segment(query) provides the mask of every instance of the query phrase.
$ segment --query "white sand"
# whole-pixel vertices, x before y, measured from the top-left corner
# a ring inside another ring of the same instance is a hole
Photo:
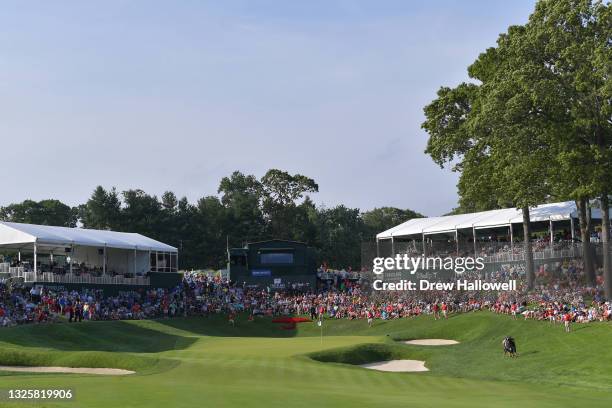
[[[86,374],[109,375],[126,375],[133,374],[136,372],[127,370],[110,368],[83,368],[61,367],[47,367],[13,366],[0,366],[0,371],[22,372],[43,373],[61,373]]]
[[[360,366],[365,368],[382,371],[393,372],[417,372],[430,371],[425,366],[425,362],[417,360],[389,360],[391,361],[386,361],[364,364]]]
[[[440,339],[419,339],[415,340],[412,340],[403,342],[406,344],[417,345],[436,346],[449,345],[459,344],[459,342],[454,340]]]

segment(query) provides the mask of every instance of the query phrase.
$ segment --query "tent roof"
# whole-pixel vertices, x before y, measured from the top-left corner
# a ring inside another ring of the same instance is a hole
[[[421,234],[423,229],[424,228],[429,225],[433,225],[435,222],[440,221],[443,217],[431,217],[427,218],[414,218],[407,221],[397,226],[391,228],[381,233],[377,234],[377,238],[390,238],[393,236],[402,236],[414,234]]]
[[[27,224],[8,222],[0,222],[0,247],[19,244],[35,243],[45,246],[67,247],[71,245],[125,249],[147,250],[165,252],[178,252],[176,248],[136,233],[128,233],[103,230],[98,230]]]
[[[376,239],[386,239],[394,237],[427,234],[448,233],[459,229],[472,228],[490,228],[518,223],[522,223],[522,210],[514,208],[508,208],[481,212],[438,217],[420,218],[412,219],[378,234]],[[568,220],[572,218],[577,218],[577,209],[574,201],[543,204],[530,209],[530,222]],[[592,209],[592,218],[601,218],[601,211]]]

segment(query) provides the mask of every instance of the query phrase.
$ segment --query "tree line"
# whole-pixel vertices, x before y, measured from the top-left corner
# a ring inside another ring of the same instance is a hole
[[[529,223],[529,208],[540,203],[571,199],[577,204],[585,270],[589,282],[594,283],[596,279],[589,234],[591,227],[589,207],[595,203],[603,212],[603,266],[607,298],[612,296],[612,270],[609,241],[609,195],[612,191],[612,15],[610,3],[590,0],[540,0],[526,24],[513,26],[499,36],[496,46],[486,50],[467,68],[471,81],[452,87],[440,87],[436,99],[424,108],[426,119],[422,126],[430,134],[426,151],[439,166],[448,165],[461,174],[458,184],[460,204],[456,212],[468,212],[514,206],[522,209],[525,251],[528,255],[526,268],[529,287],[534,287],[534,272]]]
[[[333,268],[360,267],[362,242],[373,241],[376,234],[409,219],[423,216],[411,210],[385,207],[363,212],[340,204],[334,207],[317,206],[308,195],[318,192],[318,185],[313,179],[299,174],[292,174],[272,168],[261,179],[236,171],[221,180],[216,195],[202,197],[194,203],[169,191],[158,197],[139,189],[132,189],[120,192],[113,188],[96,187],[91,196],[85,203],[72,207],[54,199],[38,201],[28,200],[0,208],[0,220],[46,225],[100,229],[139,233],[179,248],[179,267],[186,269],[215,268],[224,267],[227,259],[226,246],[239,247],[249,242],[275,238],[302,241],[315,248],[320,262],[325,262]]]

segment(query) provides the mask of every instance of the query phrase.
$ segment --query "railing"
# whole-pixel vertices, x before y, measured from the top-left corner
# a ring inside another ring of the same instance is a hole
[[[11,264],[7,262],[3,262],[1,263],[0,264],[0,273],[9,273],[10,265]]]
[[[333,280],[336,276],[340,279],[346,279],[357,280],[361,278],[361,277],[365,277],[365,273],[361,272],[343,272],[345,273],[339,272],[318,272],[317,275],[319,279],[324,280]]]
[[[45,272],[36,274],[32,271],[25,271],[23,267],[10,268],[10,273],[11,277],[23,278],[25,282],[51,283],[68,284],[93,284],[126,285],[149,285],[151,280],[147,277],[139,276],[128,278],[120,275],[114,276],[107,275],[100,276],[65,274],[57,274],[50,272]]]
[[[489,243],[483,248],[479,248],[475,256],[483,258],[485,263],[511,262],[524,261],[525,255],[521,243],[517,243],[512,247],[506,243],[494,244]],[[582,245],[579,243],[555,243],[554,247],[537,248],[538,243],[534,241],[533,256],[535,260],[566,258],[580,258],[582,255]],[[428,256],[434,257],[438,256],[443,257],[455,255],[447,252],[429,252]],[[597,256],[601,256],[602,252],[601,245],[594,245]],[[462,256],[472,256],[474,249],[469,248]]]
[[[533,258],[537,260],[547,259],[570,258],[580,257],[582,255],[581,248],[577,246],[573,246],[565,249],[546,249],[539,251],[533,251]],[[484,257],[484,262],[487,263],[523,261],[525,260],[525,253],[521,251],[518,253],[501,253],[490,255]]]
[[[18,277],[22,278],[24,277],[25,269],[24,267],[9,267],[9,271],[8,271],[11,277]]]
[[[150,285],[150,279],[147,277],[138,276],[129,278],[122,276],[114,276],[106,275],[102,276],[80,275],[75,275],[67,274],[63,275],[48,272],[44,273],[40,273],[36,278],[36,282],[52,283],[87,284],[111,284],[134,285]]]

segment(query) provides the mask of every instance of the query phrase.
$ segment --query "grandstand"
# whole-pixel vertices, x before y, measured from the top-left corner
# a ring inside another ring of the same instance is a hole
[[[130,233],[110,231],[5,222],[0,222],[0,250],[3,254],[4,262],[0,263],[0,272],[6,277],[19,279],[27,284],[36,285],[72,287],[117,285],[130,286],[166,286],[174,284],[180,280],[177,270],[178,252],[176,248],[136,233]]]
[[[473,254],[484,257],[488,262],[523,261],[522,245],[516,243],[522,239],[522,210],[514,208],[494,210],[464,214],[424,218],[415,218],[380,233],[376,237],[376,248],[377,256],[387,256],[399,253],[463,255]],[[536,244],[534,250],[536,258],[559,258],[579,256],[581,251],[577,244],[579,233],[578,212],[574,201],[541,204],[530,209],[530,221]],[[601,220],[601,210],[592,209],[591,218],[595,220]]]

